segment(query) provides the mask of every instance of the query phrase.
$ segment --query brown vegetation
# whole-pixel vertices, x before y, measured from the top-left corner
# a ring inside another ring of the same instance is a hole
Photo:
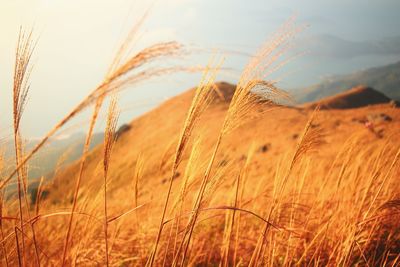
[[[17,169],[1,181],[2,194],[15,174],[20,193],[16,199],[1,199],[1,261],[4,266],[61,266],[172,266],[198,265],[247,266],[339,266],[397,266],[400,262],[400,187],[396,179],[400,174],[400,111],[392,105],[376,101],[367,106],[360,100],[355,109],[353,98],[355,90],[349,92],[350,96],[342,109],[324,109],[344,95],[325,100],[312,108],[284,106],[291,98],[266,76],[283,65],[282,56],[289,46],[291,38],[299,29],[289,21],[250,61],[236,85],[214,82],[220,62],[206,66],[200,85],[168,101],[134,121],[117,135],[115,129],[118,116],[115,98],[110,102],[104,144],[89,152],[88,148],[98,114],[105,98],[128,83],[167,72],[173,69],[140,70],[147,62],[177,53],[180,47],[175,43],[166,43],[150,47],[123,61],[127,44],[122,46],[105,80],[49,133],[38,146],[23,157],[18,128],[27,89],[25,71],[29,66],[31,37],[21,39],[18,44],[14,88],[14,124]],[[24,177],[29,159],[64,124],[89,105],[94,105],[82,159],[56,172],[53,183],[38,186],[36,203],[29,203],[27,196],[28,183]],[[384,114],[391,119],[371,121],[375,114]],[[44,188],[50,193],[42,198]]]

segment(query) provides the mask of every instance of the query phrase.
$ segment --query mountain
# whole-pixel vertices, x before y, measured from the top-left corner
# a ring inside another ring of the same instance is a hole
[[[313,101],[340,93],[348,89],[361,84],[371,87],[383,93],[392,99],[396,100],[400,100],[400,62],[380,67],[373,68],[347,75],[332,77],[308,88],[302,90],[297,94],[297,98],[300,103]]]
[[[69,164],[81,156],[85,139],[85,133],[74,133],[74,134],[61,138],[51,138],[45,146],[38,153],[34,155],[30,162],[28,170],[28,177],[31,179],[37,179],[43,176],[47,176],[51,177],[53,172],[58,168]],[[2,146],[4,155],[3,155],[8,167],[3,170],[6,173],[15,167],[14,142],[12,139],[3,141]],[[90,147],[91,149],[103,141],[103,133],[95,133],[93,136]],[[36,145],[38,141],[33,139],[24,140],[24,150],[29,151]]]
[[[304,106],[312,109],[318,106],[322,109],[349,109],[362,107],[370,105],[381,104],[385,104],[391,103],[395,104],[392,100],[383,94],[369,87],[364,86],[360,85],[351,89],[333,96],[325,98],[321,100],[310,103],[305,104]]]
[[[194,93],[194,88],[163,103],[153,110],[132,121],[118,139],[113,151],[109,175],[113,181],[109,191],[111,203],[121,198],[131,199],[131,187],[126,185],[131,184],[139,158],[144,158],[145,164],[141,179],[141,197],[143,202],[152,200],[152,205],[159,206],[161,199],[155,198],[153,193],[162,194],[166,188],[166,180],[169,175],[176,144]],[[285,155],[294,149],[309,118],[313,111],[311,102],[308,106],[271,108],[260,105],[253,108],[248,115],[256,118],[242,125],[226,137],[222,145],[222,153],[216,157],[218,164],[243,164],[250,145],[255,146],[254,169],[249,178],[252,184],[256,184],[257,177],[273,172],[280,159],[280,155]],[[362,122],[369,118],[374,118],[378,124],[376,129],[383,136],[389,136],[400,129],[400,109],[395,108],[389,103],[390,99],[369,88],[360,87],[349,91],[345,96],[339,95],[336,99],[353,101],[356,95],[357,103],[342,103],[334,109],[325,109],[320,111],[316,125],[326,132],[324,143],[318,149],[319,156],[316,168],[311,171],[317,174],[321,168],[328,168],[337,153],[337,144],[343,144],[350,134],[356,134],[362,137],[360,142],[364,145],[362,149],[373,149],[383,141],[366,129]],[[207,109],[199,125],[193,134],[195,139],[201,138],[203,152],[200,156],[201,160],[206,160],[215,142],[234,90],[236,86],[224,82],[217,84],[215,99]],[[70,199],[80,163],[76,161],[58,172],[52,185],[46,189],[51,193],[50,198],[57,202]],[[84,175],[91,178],[81,181],[88,194],[97,194],[101,188],[102,182],[101,167],[103,155],[102,145],[93,149],[88,158]],[[179,184],[184,169],[180,166],[177,179]],[[181,166],[187,163],[189,156],[187,150]],[[130,202],[120,203],[120,209],[130,205]],[[382,114],[390,118],[390,121],[380,120]],[[376,101],[371,100],[370,95],[376,96]],[[331,106],[332,100],[328,98],[326,102]],[[398,145],[398,140],[391,140]]]

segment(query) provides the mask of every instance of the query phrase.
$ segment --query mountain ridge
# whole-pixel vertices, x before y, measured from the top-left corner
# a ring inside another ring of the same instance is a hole
[[[351,74],[336,76],[326,79],[321,82],[303,89],[299,89],[294,92],[299,103],[311,102],[346,91],[347,89],[352,88],[361,84],[371,87],[378,91],[395,100],[400,102],[400,61],[383,66],[370,68],[365,70],[356,72]]]
[[[364,106],[389,103],[395,104],[395,101],[394,101],[382,93],[370,87],[362,85],[359,85],[343,92],[333,95],[314,102],[304,104],[303,107],[315,109],[318,105],[322,109],[347,109],[364,107]]]

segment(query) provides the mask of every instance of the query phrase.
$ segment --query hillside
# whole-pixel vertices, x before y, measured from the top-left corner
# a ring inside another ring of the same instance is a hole
[[[400,62],[380,67],[373,68],[347,75],[339,76],[334,76],[319,83],[299,91],[297,99],[301,103],[313,101],[334,95],[343,92],[349,88],[351,88],[361,84],[371,87],[381,92],[394,100],[400,100]]]
[[[400,110],[387,103],[375,102],[360,103],[357,107],[341,106],[334,109],[322,109],[310,126],[310,130],[317,139],[312,141],[315,147],[292,168],[288,165],[313,110],[309,107],[272,107],[260,104],[251,110],[249,116],[253,118],[224,138],[206,199],[207,206],[218,207],[231,204],[231,192],[235,182],[236,172],[245,167],[248,159],[250,164],[246,168],[246,182],[243,188],[242,207],[262,215],[271,204],[270,200],[275,191],[276,183],[285,177],[284,173],[290,168],[289,182],[282,196],[280,212],[291,212],[301,217],[291,220],[282,214],[275,218],[275,222],[294,229],[307,240],[311,240],[321,227],[320,221],[329,221],[333,224],[328,234],[330,238],[350,238],[347,231],[341,227],[346,219],[350,222],[359,220],[352,217],[343,218],[341,209],[333,208],[338,200],[344,210],[364,210],[363,203],[371,198],[364,198],[366,184],[386,179],[381,192],[383,197],[373,204],[374,209],[389,199],[385,197],[400,192],[399,184],[386,177],[387,173],[380,170],[389,168],[390,177],[400,174],[399,168],[392,169],[388,167],[400,145]],[[119,136],[112,154],[107,194],[110,217],[125,213],[137,205],[145,204],[135,212],[124,215],[123,222],[130,222],[118,232],[119,236],[128,236],[133,240],[139,240],[142,253],[147,254],[153,241],[161,208],[167,189],[167,183],[178,136],[194,93],[192,89],[167,101],[155,109],[132,121],[126,131]],[[190,200],[195,193],[221,126],[234,86],[226,83],[219,83],[215,97],[192,136],[197,140],[202,140],[196,150],[196,166],[188,165],[190,148],[186,152],[174,180],[172,203],[176,203],[182,185],[188,183],[185,209],[190,210]],[[102,171],[103,149],[101,144],[90,153],[84,172],[79,200],[79,211],[101,217],[103,178]],[[43,210],[67,209],[70,205],[80,162],[76,162],[57,173],[53,183],[49,184],[45,189],[48,196],[41,204]],[[196,244],[201,244],[202,236],[212,233],[214,242],[221,246],[224,212],[208,211],[201,219],[214,218],[207,225],[199,224],[205,232],[196,232]],[[122,244],[116,248],[114,257],[136,253],[135,246],[126,246]],[[250,216],[244,216],[249,233],[256,236],[260,226]],[[218,259],[220,249],[209,247],[210,257]],[[56,232],[64,221],[60,217],[52,227]],[[243,247],[243,259],[248,261],[251,252]],[[254,239],[243,239],[243,246],[252,246]],[[295,239],[291,242],[298,244],[301,255],[302,239]],[[82,242],[99,242],[93,229],[93,238]],[[326,247],[336,246],[324,239],[320,239]],[[373,183],[369,195],[379,188]],[[316,203],[329,211],[321,213]],[[310,220],[306,225],[301,218],[305,216]],[[285,240],[289,237],[283,233],[278,237]],[[364,88],[367,93],[380,94]],[[59,253],[48,246],[47,251]],[[189,171],[184,169],[186,165],[191,166]],[[166,215],[170,218],[174,214],[170,212]],[[366,96],[358,94],[359,100]],[[365,127],[367,121],[373,126]],[[400,249],[396,245],[391,249]],[[350,94],[360,89],[353,89]],[[213,229],[222,230],[216,233]],[[197,248],[201,251],[208,248]]]
[[[318,119],[318,126],[328,133],[326,137],[327,141],[319,150],[324,157],[332,157],[337,151],[330,151],[330,146],[334,144],[343,143],[350,133],[359,134],[366,140],[372,141],[378,145],[382,140],[376,140],[365,128],[362,124],[355,122],[359,119],[381,114],[385,114],[393,120],[389,123],[384,123],[378,127],[386,136],[396,132],[400,123],[400,110],[392,106],[390,99],[373,89],[361,86],[353,88],[344,93],[298,107],[280,107],[264,113],[262,106],[252,112],[262,114],[259,118],[244,125],[229,136],[224,145],[224,154],[232,160],[237,160],[241,158],[248,148],[251,142],[257,145],[261,152],[267,146],[260,160],[265,156],[273,160],[277,160],[276,156],[284,154],[287,149],[293,149],[309,117],[317,103],[323,108],[329,108],[334,110],[322,110]],[[178,136],[194,93],[194,88],[167,101],[155,109],[132,121],[127,129],[117,140],[114,153],[111,175],[115,181],[124,182],[134,170],[136,161],[140,153],[146,160],[146,169],[150,172],[144,176],[152,176],[150,183],[158,184],[168,174],[169,168],[168,164],[171,159]],[[204,141],[204,150],[209,151],[217,136],[218,131],[228,107],[230,98],[234,91],[234,86],[224,82],[218,84],[218,89],[211,104],[203,118],[199,131],[207,137]],[[64,186],[72,180],[64,176],[73,177],[78,167],[78,161],[62,170],[55,180],[55,187],[51,189],[55,191],[59,188],[65,191]],[[88,175],[94,173],[102,159],[102,145],[98,145],[90,154],[87,169]],[[263,164],[275,166],[272,162],[259,162]]]

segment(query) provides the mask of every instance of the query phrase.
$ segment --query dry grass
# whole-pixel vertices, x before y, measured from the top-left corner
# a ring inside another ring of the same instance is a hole
[[[20,124],[27,98],[29,89],[29,77],[32,69],[30,62],[35,45],[32,40],[32,32],[26,33],[20,29],[19,37],[16,51],[13,90],[13,116],[14,136],[15,158],[16,166],[21,165],[21,167],[17,171],[17,188],[19,209],[19,229],[21,232],[21,244],[17,241],[18,254],[22,256],[20,258],[21,263],[26,264],[25,249],[25,237],[26,231],[24,223],[25,219],[23,207],[23,202],[24,200],[27,216],[27,222],[31,219],[29,207],[27,181],[27,164],[21,164],[23,161],[23,144],[20,131]],[[32,224],[30,224],[36,255],[36,261],[39,266],[39,254],[37,246],[35,230]],[[18,233],[16,232],[16,237],[18,240]],[[14,226],[17,231],[18,226]]]
[[[121,47],[103,82],[52,129],[35,148],[24,156],[19,126],[28,90],[29,62],[33,49],[31,35],[22,35],[18,43],[14,84],[14,130],[17,167],[13,173],[1,177],[0,220],[1,240],[0,259],[3,266],[188,266],[396,266],[400,264],[400,188],[398,184],[400,149],[398,129],[393,128],[381,140],[364,130],[355,130],[344,139],[335,139],[339,134],[327,126],[336,115],[333,111],[308,110],[282,107],[282,103],[291,98],[267,77],[287,62],[282,58],[298,28],[291,20],[256,53],[244,70],[228,104],[214,81],[221,62],[209,64],[199,85],[184,101],[176,101],[159,108],[161,115],[170,116],[171,125],[164,127],[157,110],[135,121],[137,128],[114,139],[118,115],[115,97],[110,101],[103,148],[89,152],[89,145],[100,110],[107,96],[129,83],[173,70],[169,68],[143,68],[161,58],[175,55],[181,48],[177,43],[163,43],[145,49],[131,57],[125,55],[142,19]],[[29,203],[26,176],[29,160],[53,134],[85,108],[93,104],[94,108],[88,130],[82,158],[64,172],[57,172],[54,183],[46,186],[41,179],[35,203]],[[284,132],[303,127],[303,132],[291,141],[274,133],[289,120]],[[15,174],[17,179],[18,197],[4,199],[4,190]],[[281,149],[271,153],[264,141],[266,137]],[[387,111],[400,118],[397,110],[383,107]],[[161,114],[166,110],[183,112],[177,114]],[[50,196],[43,198],[44,189],[50,191]],[[154,115],[157,125],[148,122]],[[337,142],[326,148],[331,139]],[[213,102],[219,95],[220,103]],[[62,187],[62,196],[56,193]]]
[[[176,152],[174,157],[171,175],[169,179],[169,185],[162,214],[158,233],[153,251],[149,261],[149,265],[152,266],[154,262],[154,259],[157,254],[157,249],[159,241],[161,236],[164,223],[165,216],[167,209],[171,193],[174,178],[177,172],[178,167],[181,161],[183,153],[188,142],[192,132],[196,124],[202,113],[208,105],[213,87],[214,82],[217,70],[218,70],[219,66],[213,70],[211,66],[206,68],[204,75],[201,82],[199,86],[198,86],[186,119],[177,145]]]

